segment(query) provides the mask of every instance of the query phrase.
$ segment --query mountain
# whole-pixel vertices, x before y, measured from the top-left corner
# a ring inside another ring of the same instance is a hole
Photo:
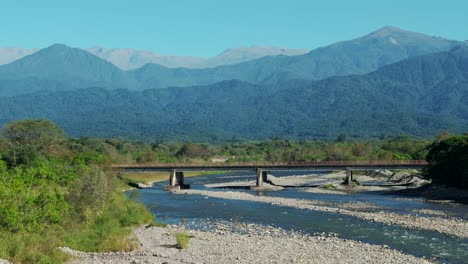
[[[170,68],[175,68],[179,67],[192,68],[202,64],[203,64],[207,59],[187,56],[172,56],[156,54],[150,51],[129,49],[109,49],[101,47],[96,47],[85,49],[89,52],[111,63],[124,70],[129,70],[139,68],[149,63],[158,64]]]
[[[385,65],[416,56],[442,51],[446,51],[462,43],[441,38],[432,37],[391,27],[386,27],[363,37],[338,43],[314,50],[304,55],[292,56],[268,56],[238,64],[199,69],[177,68],[169,68],[156,64],[149,64],[132,71],[123,71],[112,64],[84,50],[70,48],[63,45],[56,45],[40,51],[9,64],[0,66],[0,95],[17,95],[39,90],[70,90],[94,86],[111,89],[124,88],[134,90],[140,90],[156,88],[165,88],[173,86],[195,86],[212,84],[226,80],[239,80],[255,84],[276,84],[298,79],[311,80],[319,80],[334,76],[343,76],[351,74],[364,74],[375,70]],[[224,56],[234,58],[234,54],[243,54],[243,52],[228,51]]]
[[[0,47],[0,65],[7,64],[38,51],[40,49],[27,49],[11,47]]]
[[[273,84],[283,81],[298,79],[318,80],[333,76],[343,76],[351,74],[363,74],[371,72],[385,65],[413,57],[448,50],[460,44],[459,42],[407,31],[392,27],[385,27],[368,35],[352,40],[337,43],[321,48],[313,50],[307,54],[296,56],[268,56],[238,64],[205,69],[169,69],[156,65],[147,65],[132,72],[140,84],[140,88],[162,88],[171,86],[190,85],[204,85],[225,80],[235,79],[260,84]]]
[[[153,139],[158,138],[197,141],[208,141],[227,140],[233,137],[256,139],[279,137],[299,139],[333,139],[342,132],[353,138],[374,138],[383,135],[393,136],[403,134],[419,137],[430,137],[442,131],[461,133],[468,131],[468,47],[460,46],[449,51],[412,58],[383,67],[369,74],[327,78],[319,81],[293,80],[274,85],[259,85],[238,81],[225,81],[211,85],[180,88],[154,89],[142,91],[110,90],[95,88],[74,91],[40,92],[33,94],[0,98],[0,124],[16,119],[45,117],[52,119],[74,136],[124,137]]]
[[[281,55],[292,56],[304,54],[309,50],[301,49],[288,49],[275,47],[261,46],[252,46],[248,47],[244,47],[229,49],[214,57],[210,58],[203,58],[187,56],[172,56],[156,54],[150,51],[129,49],[108,49],[100,47],[85,49],[95,55],[110,62],[124,70],[137,69],[149,63],[157,64],[169,68],[205,68],[239,63],[260,58],[266,56],[272,56]]]
[[[22,94],[42,90],[71,90],[93,86],[97,86],[109,88],[130,87],[134,85],[124,72],[112,64],[88,52],[78,49],[68,47],[62,44],[56,44],[6,65],[0,66],[0,95]]]
[[[216,56],[207,60],[203,63],[193,68],[209,68],[217,66],[236,64],[268,56],[276,56],[280,55],[287,56],[295,56],[305,54],[309,52],[309,50],[303,49],[288,49],[276,47],[260,46],[250,46],[248,47],[243,47],[232,49],[228,49]]]
[[[228,49],[215,57],[209,58],[204,58],[189,56],[161,55],[150,51],[120,48],[110,48],[98,47],[86,48],[85,50],[113,64],[123,70],[130,70],[139,68],[149,63],[158,64],[170,68],[205,68],[239,63],[260,58],[266,56],[273,56],[280,55],[293,56],[307,53],[310,50],[302,49],[291,49],[263,46],[251,46],[249,47],[244,47]],[[41,49],[27,49],[11,47],[0,48],[0,65],[7,64],[39,51]]]

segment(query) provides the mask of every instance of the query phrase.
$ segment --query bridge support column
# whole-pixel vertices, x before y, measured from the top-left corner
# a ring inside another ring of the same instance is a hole
[[[267,181],[267,177],[268,171],[265,171],[259,168],[258,167],[256,174],[256,186],[262,186],[263,183]]]
[[[346,169],[346,173],[345,184],[350,185],[352,184],[353,176],[353,172],[350,167],[347,167]]]
[[[172,187],[177,185],[177,179],[176,172],[175,170],[171,170],[169,177],[169,186],[171,186]]]
[[[169,186],[166,186],[165,185],[164,190],[169,190],[186,189],[190,188],[190,185],[184,184],[184,172],[174,171],[176,170],[171,170],[169,176]]]
[[[263,183],[262,171],[261,169],[257,169],[256,174],[256,186],[261,186]]]
[[[264,182],[268,182],[267,177],[269,171],[264,170],[260,168],[257,168],[256,173],[256,185],[250,187],[251,190],[262,191],[270,190],[271,188],[270,186],[264,185],[263,184]]]

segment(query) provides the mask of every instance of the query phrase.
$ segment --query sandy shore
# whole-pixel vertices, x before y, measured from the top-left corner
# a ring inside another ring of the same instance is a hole
[[[63,250],[77,257],[69,262],[73,264],[92,263],[215,263],[318,263],[324,264],[339,263],[430,263],[429,261],[409,255],[390,249],[386,246],[371,245],[355,241],[326,236],[310,236],[287,231],[273,227],[265,227],[252,224],[244,224],[244,233],[231,232],[229,226],[221,226],[212,231],[205,231],[185,230],[181,227],[171,226],[166,228],[152,227],[147,229],[143,227],[138,228],[134,231],[134,235],[142,245],[138,251],[127,253],[84,253],[67,249]],[[193,236],[187,249],[175,249],[175,234],[183,231]],[[234,228],[239,229],[239,225]]]

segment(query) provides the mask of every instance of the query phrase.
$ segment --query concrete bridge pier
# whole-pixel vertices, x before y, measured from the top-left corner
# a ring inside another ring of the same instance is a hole
[[[256,185],[249,188],[252,190],[267,190],[269,189],[268,186],[264,186],[263,183],[266,182],[268,182],[267,177],[268,173],[271,173],[268,171],[264,170],[260,168],[258,168],[256,172]],[[262,186],[263,185],[263,188]]]
[[[345,184],[350,185],[352,184],[353,178],[353,172],[351,168],[349,167],[346,168],[346,173]]]
[[[172,190],[185,189],[189,189],[190,187],[190,185],[186,184],[184,184],[184,172],[180,171],[171,170],[169,176],[169,186],[165,186],[164,189],[165,190]]]
[[[256,185],[257,187],[262,186],[264,182],[267,182],[267,176],[269,172],[261,169],[259,168],[256,173]]]

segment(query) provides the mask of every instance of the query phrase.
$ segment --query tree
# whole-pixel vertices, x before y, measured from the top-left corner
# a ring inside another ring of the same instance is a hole
[[[188,143],[183,145],[179,151],[177,152],[177,156],[180,157],[187,157],[191,158],[198,157],[204,157],[208,155],[209,151],[207,145],[201,144]]]
[[[11,158],[13,165],[17,165],[20,158],[24,162],[30,161],[38,154],[46,152],[52,147],[63,141],[65,135],[62,129],[61,129],[52,122],[44,119],[38,119],[36,120],[30,119],[28,120],[19,121],[6,124],[0,131],[0,137],[5,144],[9,146],[11,150]]]
[[[45,150],[52,146],[53,146],[62,141],[64,137],[64,133],[62,129],[57,126],[52,122],[48,120],[43,119],[31,120],[26,120],[9,123],[1,130],[0,135],[6,139],[11,145],[20,145],[29,146],[39,151]]]
[[[431,179],[434,183],[452,186],[463,189],[468,189],[468,135],[459,135],[450,137],[441,141],[435,141],[432,146],[426,158],[429,163],[428,167],[425,171],[426,177]]]

